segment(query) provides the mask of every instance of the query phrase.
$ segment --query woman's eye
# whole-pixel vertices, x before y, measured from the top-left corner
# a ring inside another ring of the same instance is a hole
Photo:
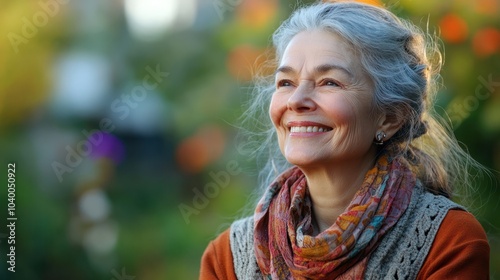
[[[321,83],[324,85],[329,86],[339,86],[341,85],[337,82],[333,80],[325,80]]]
[[[279,82],[278,80],[277,86],[278,88],[283,87],[293,86],[292,85],[292,84],[290,80],[280,80]]]

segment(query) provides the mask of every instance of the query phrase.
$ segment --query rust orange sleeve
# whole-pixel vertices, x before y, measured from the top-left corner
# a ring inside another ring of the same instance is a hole
[[[233,263],[233,259],[230,244],[229,233],[229,229],[227,229],[214,240],[210,242],[202,257],[199,280],[237,280],[234,270]]]
[[[471,213],[459,210],[450,210],[441,225],[438,231],[429,253],[418,275],[417,279],[472,279],[476,280],[489,279],[489,257],[490,249],[484,229]]]

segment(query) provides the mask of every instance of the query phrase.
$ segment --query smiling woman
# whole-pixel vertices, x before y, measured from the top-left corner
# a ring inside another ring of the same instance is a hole
[[[313,201],[313,208],[316,215],[325,212],[325,220],[316,221],[321,232],[334,223],[336,218],[341,214],[357,190],[354,186],[360,186],[366,173],[374,164],[378,147],[374,145],[372,139],[378,129],[385,132],[390,138],[399,127],[399,123],[388,121],[385,115],[373,113],[373,86],[371,80],[361,67],[360,61],[345,40],[331,32],[322,30],[300,32],[290,41],[282,57],[276,76],[276,90],[270,103],[270,115],[276,129],[279,145],[282,153],[288,162],[299,167],[307,176],[308,187]]]
[[[268,142],[262,145],[271,156],[262,172],[264,178],[273,178],[263,184],[266,188],[252,216],[237,221],[208,246],[202,260],[200,279],[488,279],[489,247],[484,231],[476,219],[461,206],[450,200],[456,187],[469,187],[468,165],[482,168],[460,148],[452,135],[433,113],[434,82],[440,66],[439,55],[435,46],[420,30],[384,9],[354,2],[320,3],[299,9],[277,29],[273,37],[276,54],[276,71],[259,90],[250,109],[250,119],[261,112],[255,109],[267,107],[269,111]],[[287,164],[278,164],[283,158]]]

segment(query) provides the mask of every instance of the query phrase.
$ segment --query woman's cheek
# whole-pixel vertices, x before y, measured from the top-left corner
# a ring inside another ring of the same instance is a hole
[[[274,126],[278,128],[281,124],[281,119],[287,107],[285,98],[283,96],[279,96],[276,94],[274,94],[271,100],[270,107],[269,111],[270,117],[274,125]]]
[[[345,102],[345,99],[340,99],[338,98],[334,100],[322,100],[317,103],[322,104],[321,110],[325,115],[325,117],[329,119],[334,123],[336,127],[341,126],[345,126],[351,124],[353,120],[355,113],[353,108],[349,104]]]

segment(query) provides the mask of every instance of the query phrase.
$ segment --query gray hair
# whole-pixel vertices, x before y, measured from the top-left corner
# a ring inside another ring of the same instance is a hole
[[[482,168],[459,145],[454,137],[450,126],[435,113],[433,106],[441,64],[441,55],[436,40],[416,26],[397,17],[386,9],[356,2],[336,2],[332,3],[320,3],[298,9],[273,33],[273,43],[276,57],[268,62],[275,68],[283,54],[285,49],[294,36],[303,31],[314,30],[324,30],[335,33],[345,39],[360,58],[363,68],[372,80],[374,85],[374,110],[383,111],[403,121],[402,127],[381,149],[394,149],[419,167],[417,176],[423,181],[429,191],[450,197],[453,193],[453,187],[462,185],[467,188],[470,184],[469,168],[474,167]],[[265,165],[260,174],[261,184],[265,187],[280,173],[290,166],[281,154],[278,146],[274,128],[267,113],[271,97],[274,90],[274,77],[268,76],[257,78],[253,97],[245,116],[244,122],[257,128],[261,132],[253,133],[250,140],[258,143],[260,148],[252,150]]]

